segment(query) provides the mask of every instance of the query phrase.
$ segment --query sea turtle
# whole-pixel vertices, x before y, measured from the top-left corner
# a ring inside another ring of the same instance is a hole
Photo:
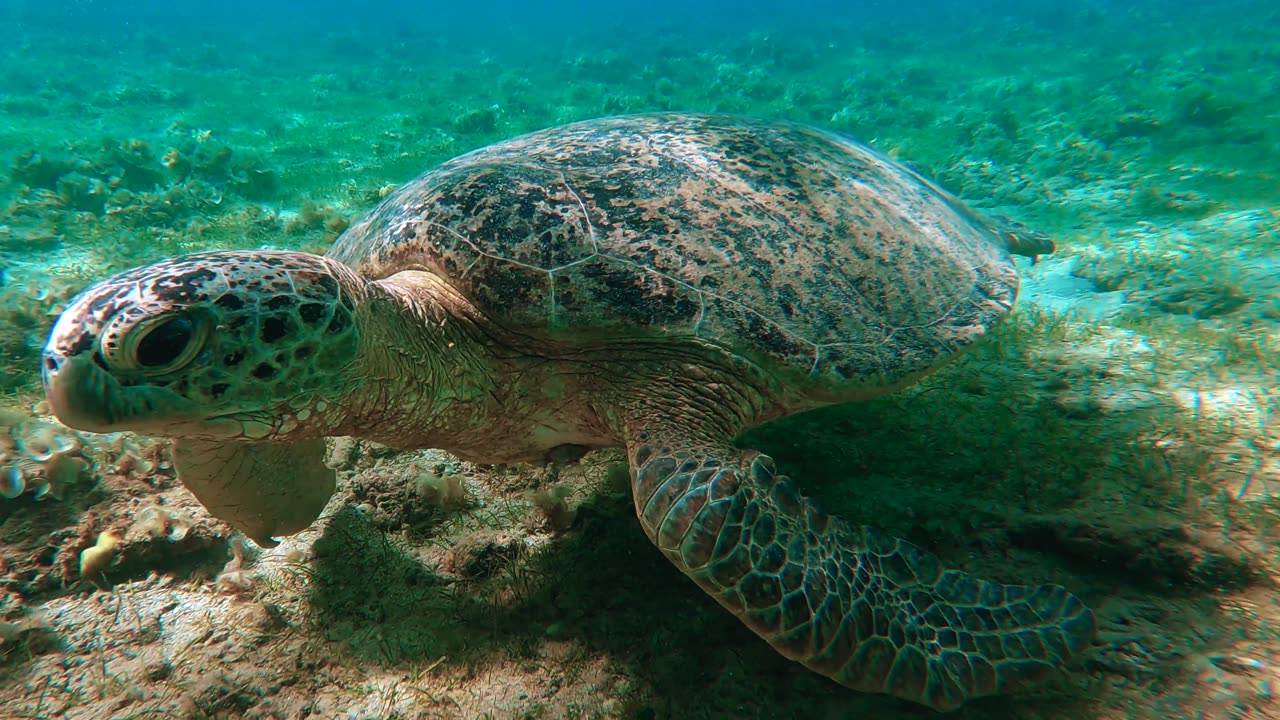
[[[928,373],[980,337],[1013,306],[1019,282],[1009,253],[1051,252],[1053,244],[1040,235],[986,220],[916,173],[850,138],[797,124],[713,115],[665,113],[596,119],[524,135],[454,158],[399,188],[342,236],[325,256],[274,250],[205,252],[130,270],[91,287],[71,303],[54,327],[43,357],[43,375],[52,411],[64,424],[87,431],[131,431],[173,438],[178,475],[212,513],[266,546],[313,523],[335,488],[334,472],[321,461],[324,436],[353,435],[400,448],[440,447],[477,463],[535,461],[560,448],[625,447],[630,461],[635,510],[645,532],[671,562],[782,654],[853,689],[887,693],[945,711],[971,698],[1033,686],[1092,644],[1094,615],[1078,598],[1057,585],[1001,585],[942,568],[936,558],[910,543],[834,518],[800,495],[768,456],[734,445],[743,430],[783,415],[887,393]]]

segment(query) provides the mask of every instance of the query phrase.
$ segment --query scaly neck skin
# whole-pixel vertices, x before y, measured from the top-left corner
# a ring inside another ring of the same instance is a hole
[[[500,376],[497,360],[480,339],[480,328],[455,309],[469,307],[453,290],[429,272],[407,271],[362,287],[355,319],[361,334],[359,360],[347,370],[344,386],[346,414],[340,425],[329,434],[351,435],[402,448],[416,447],[465,448],[476,442],[475,431],[491,426],[500,392],[493,379]]]
[[[355,436],[399,448],[440,448],[472,462],[493,463],[538,461],[557,446],[604,447],[621,445],[627,423],[624,410],[649,393],[635,388],[660,384],[668,395],[687,385],[679,394],[702,400],[699,406],[714,407],[726,398],[739,400],[727,418],[735,429],[723,429],[730,436],[749,419],[763,419],[760,395],[736,380],[745,370],[718,353],[685,348],[661,361],[643,362],[635,360],[658,352],[663,345],[638,341],[566,347],[527,336],[515,336],[487,320],[467,300],[432,273],[407,270],[384,280],[364,283],[350,294],[357,300],[356,325],[361,331],[359,359],[348,369],[342,387],[342,418],[320,434]]]

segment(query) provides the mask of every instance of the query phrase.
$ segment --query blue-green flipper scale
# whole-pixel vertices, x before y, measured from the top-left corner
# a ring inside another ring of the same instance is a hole
[[[724,447],[687,447],[653,440],[688,435],[677,432],[650,434],[630,446],[637,512],[648,535],[675,565],[780,653],[853,689],[894,695],[944,712],[973,698],[1022,690],[1041,683],[1090,646],[1095,636],[1095,617],[1080,599],[1057,585],[1003,585],[942,568],[937,559],[917,546],[870,527],[855,527],[824,513],[796,493],[789,479],[778,474],[770,457]]]

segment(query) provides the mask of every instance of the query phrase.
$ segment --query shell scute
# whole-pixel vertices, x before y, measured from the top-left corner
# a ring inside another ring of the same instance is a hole
[[[683,287],[673,279],[658,273],[602,258],[556,274],[561,290],[557,295],[554,309],[557,323],[573,327],[605,326],[618,322],[634,327],[691,327],[701,312],[701,305],[695,292]]]
[[[705,115],[659,114],[598,119],[522,136],[453,159],[406,185],[345,234],[329,254],[374,278],[415,267],[438,273],[495,321],[569,341],[581,336],[696,336],[752,358],[819,395],[837,396],[856,386],[886,386],[902,381],[971,343],[1012,306],[1017,289],[1016,273],[998,234],[946,192],[891,159],[844,137],[794,124]]]

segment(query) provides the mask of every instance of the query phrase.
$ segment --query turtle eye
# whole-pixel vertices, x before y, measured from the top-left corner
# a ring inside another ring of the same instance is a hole
[[[137,328],[132,334],[130,351],[126,354],[139,369],[148,374],[157,375],[178,370],[190,363],[203,348],[208,324],[192,314],[178,314],[160,318]]]

